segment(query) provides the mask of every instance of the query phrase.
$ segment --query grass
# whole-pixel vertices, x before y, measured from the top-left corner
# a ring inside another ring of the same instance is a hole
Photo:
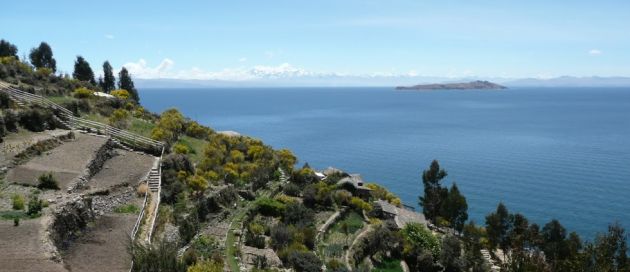
[[[354,211],[351,211],[345,216],[343,220],[338,221],[330,227],[330,232],[339,232],[343,233],[343,226],[345,223],[348,227],[349,234],[351,235],[362,228],[364,223],[363,221],[363,217],[358,213]]]
[[[329,228],[318,246],[319,253],[327,259],[330,258],[340,258],[345,255],[345,252],[349,247],[355,236],[364,226],[363,217],[358,213],[353,210],[342,215],[342,219],[337,221]],[[344,226],[347,226],[347,236],[344,230]]]
[[[206,141],[199,139],[194,138],[187,136],[181,136],[177,143],[187,146],[190,151],[188,155],[190,159],[191,158],[193,162],[200,162],[203,156],[203,149],[206,143]]]
[[[128,205],[123,205],[115,208],[113,212],[120,213],[133,214],[137,214],[140,210],[140,208],[134,204],[126,204]]]
[[[128,130],[130,131],[146,137],[150,137],[151,133],[151,132],[155,126],[155,124],[145,120],[133,117],[132,117],[128,120],[130,120],[129,125],[130,123]]]
[[[66,102],[70,102],[76,100],[76,99],[71,96],[48,96],[49,97],[45,97],[56,104],[62,104]]]
[[[400,260],[396,259],[385,259],[383,262],[376,264],[372,271],[381,272],[401,272],[403,271],[401,266],[400,265]]]
[[[5,220],[12,220],[16,218],[21,219],[31,219],[39,217],[42,214],[38,213],[31,216],[30,216],[24,211],[12,210],[14,211],[0,211],[0,219]]]

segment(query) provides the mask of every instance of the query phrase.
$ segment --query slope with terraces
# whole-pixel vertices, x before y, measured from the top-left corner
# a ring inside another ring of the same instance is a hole
[[[43,133],[20,132],[18,137],[7,137],[8,141],[2,144],[3,153],[0,159],[6,174],[0,190],[3,196],[18,194],[31,195],[35,192],[32,188],[41,174],[50,173],[57,179],[61,190],[46,190],[36,194],[50,204],[37,219],[23,219],[18,227],[8,220],[0,220],[0,252],[0,266],[10,271],[129,271],[131,260],[127,250],[128,236],[150,242],[159,204],[161,180],[161,157],[164,147],[163,143],[114,127],[75,116],[67,109],[43,97],[19,90],[6,83],[0,82],[0,92],[7,93],[16,106],[25,108],[36,105],[54,110],[55,116],[67,128]],[[47,147],[45,151],[25,159],[21,154],[30,147],[43,143]],[[119,207],[138,206],[140,211],[131,213],[117,212]],[[138,185],[144,183],[149,188],[142,198],[138,198]],[[10,209],[9,201],[5,196],[0,202],[0,209]],[[19,245],[15,246],[15,241],[20,241]]]

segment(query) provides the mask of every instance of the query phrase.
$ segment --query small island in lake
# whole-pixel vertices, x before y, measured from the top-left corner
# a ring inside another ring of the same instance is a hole
[[[494,83],[487,81],[471,81],[473,82],[461,83],[433,84],[429,84],[409,86],[400,86],[396,87],[396,90],[494,90],[507,89],[507,87]]]

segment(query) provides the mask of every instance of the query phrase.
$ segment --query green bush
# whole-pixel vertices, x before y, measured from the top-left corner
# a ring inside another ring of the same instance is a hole
[[[21,126],[31,131],[38,132],[43,131],[47,129],[51,129],[55,128],[55,122],[52,114],[50,111],[41,109],[29,109],[20,113],[19,118],[19,122]]]
[[[12,208],[15,210],[23,210],[25,206],[25,201],[23,196],[16,194],[12,196]]]
[[[313,272],[320,272],[323,263],[314,253],[310,252],[291,252],[288,259],[290,264],[296,271]]]
[[[265,197],[262,197],[256,200],[256,207],[258,212],[263,215],[268,216],[281,216],[284,212],[286,208],[285,204],[282,203],[277,200]]]
[[[42,174],[38,179],[39,180],[38,187],[40,189],[51,189],[56,190],[60,189],[56,180],[52,175],[52,173]]]
[[[43,208],[44,204],[42,200],[36,197],[32,197],[29,202],[28,204],[28,208],[27,215],[31,217],[35,217],[38,216]]]
[[[140,208],[134,204],[126,204],[128,205],[123,205],[115,208],[113,212],[120,213],[135,214],[139,212],[140,210]]]

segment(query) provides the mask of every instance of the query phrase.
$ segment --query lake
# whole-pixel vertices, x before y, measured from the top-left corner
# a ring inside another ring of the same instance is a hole
[[[541,225],[556,217],[566,227],[588,238],[606,230],[607,224],[619,220],[626,228],[630,227],[630,88],[515,88],[502,91],[459,91],[403,92],[385,88],[214,88],[210,89],[140,89],[142,104],[152,111],[159,112],[174,106],[188,116],[217,130],[232,130],[261,139],[276,148],[289,148],[300,158],[299,166],[305,162],[318,169],[333,166],[352,173],[360,173],[366,181],[378,182],[401,197],[406,204],[417,206],[417,198],[422,193],[421,172],[435,158],[449,172],[445,184],[456,182],[468,201],[470,218],[483,225],[485,215],[495,209],[499,201],[503,201],[511,212],[520,212]]]

